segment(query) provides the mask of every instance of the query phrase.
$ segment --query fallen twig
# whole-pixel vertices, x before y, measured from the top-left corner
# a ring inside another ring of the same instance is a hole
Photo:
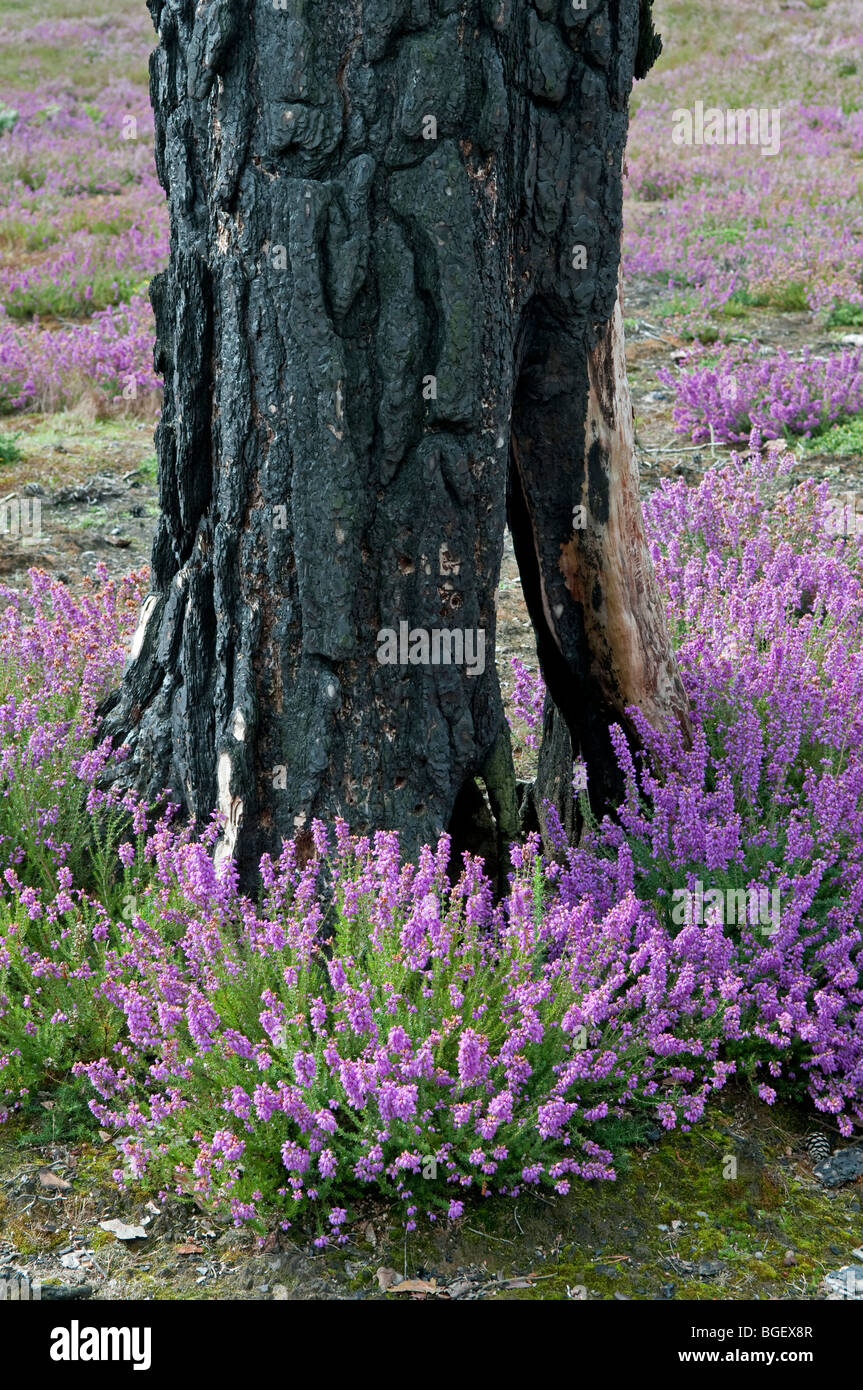
[[[476,1230],[475,1228],[465,1227],[465,1229],[485,1239],[489,1239],[512,1245],[516,1245],[516,1242],[500,1237],[491,1235],[487,1233]]]

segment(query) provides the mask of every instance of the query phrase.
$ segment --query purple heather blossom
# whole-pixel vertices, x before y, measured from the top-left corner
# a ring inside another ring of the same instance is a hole
[[[464,1087],[486,1080],[491,1063],[488,1051],[488,1039],[483,1035],[477,1033],[468,1027],[461,1035],[458,1052],[458,1072],[460,1084]]]
[[[311,1162],[308,1151],[292,1141],[286,1141],[281,1148],[282,1161],[286,1169],[292,1172],[299,1173],[307,1172]]]
[[[337,1161],[332,1149],[324,1149],[318,1156],[318,1168],[322,1177],[333,1177],[337,1170]]]
[[[292,1065],[298,1085],[303,1086],[311,1086],[315,1078],[316,1072],[316,1064],[314,1054],[299,1051],[294,1054]]]
[[[513,657],[510,662],[515,681],[513,699],[515,714],[527,725],[524,739],[525,747],[529,749],[536,749],[538,745],[538,736],[541,732],[544,702],[546,693],[544,682],[541,675],[528,669],[520,659]]]
[[[816,359],[807,348],[796,360],[783,350],[761,358],[755,345],[728,347],[714,364],[710,349],[692,349],[678,376],[664,368],[657,373],[658,379],[677,393],[673,416],[676,428],[699,444],[713,438],[735,444],[747,443],[754,428],[764,440],[779,439],[788,434],[807,435],[863,409],[863,371],[860,348]]]

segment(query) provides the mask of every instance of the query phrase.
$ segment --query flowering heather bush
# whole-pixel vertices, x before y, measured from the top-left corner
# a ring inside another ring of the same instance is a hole
[[[630,889],[655,906],[661,921],[673,932],[670,897],[675,888],[693,889],[698,876],[719,888],[775,887],[780,893],[781,923],[767,941],[756,927],[725,928],[735,945],[736,983],[731,995],[742,1033],[724,1055],[744,1065],[769,1103],[780,1090],[799,1096],[806,1089],[818,1109],[833,1114],[845,1135],[863,1120],[863,607],[860,538],[833,539],[826,486],[807,483],[776,499],[770,496],[792,462],[767,455],[712,470],[697,490],[666,482],[646,506],[655,566],[668,598],[685,683],[693,703],[694,745],[687,751],[638,722],[653,767],[635,768],[620,737],[616,746],[629,788],[618,826],[607,822],[574,851],[561,882],[562,901],[580,901],[587,891],[601,911]],[[701,935],[700,928],[688,927],[680,936]]]
[[[125,10],[120,4],[104,15],[69,18],[61,18],[53,14],[48,18],[21,25],[12,25],[12,15],[8,15],[9,23],[0,28],[0,45],[13,47],[56,45],[67,51],[74,49],[80,50],[89,62],[101,59],[113,65],[127,64],[131,60],[141,65],[141,48],[151,41],[152,27],[149,17],[134,8]]]
[[[217,881],[205,849],[166,832],[149,843],[156,882],[106,963],[106,993],[125,1015],[128,1041],[117,1057],[80,1065],[102,1098],[91,1106],[101,1122],[126,1131],[127,1174],[228,1205],[238,1223],[264,1213],[278,1192],[285,1223],[309,1201],[330,1210],[319,1244],[338,1237],[346,1200],[370,1187],[400,1198],[411,1229],[417,1212],[459,1214],[466,1192],[511,1192],[539,1184],[566,1193],[573,1178],[613,1178],[612,1155],[602,1142],[608,1119],[658,1114],[667,1125],[692,1122],[726,1074],[717,1052],[728,1033],[724,992],[732,975],[733,945],[701,941],[685,954],[630,892],[602,917],[588,903],[544,902],[543,871],[533,842],[517,853],[511,894],[496,908],[481,865],[468,859],[457,887],[447,885],[448,837],[416,867],[401,868],[394,834],[355,843],[338,823],[330,873],[336,904],[329,914],[324,876],[325,830],[314,826],[316,855],[301,869],[292,843],[275,866],[264,860],[265,898],[259,912],[239,898],[229,880]],[[729,979],[710,968],[722,949]],[[328,948],[321,943],[321,927],[333,931]]]
[[[673,293],[691,331],[703,330],[706,314],[720,319],[751,305],[814,310],[825,319],[848,323],[863,323],[863,208],[858,161],[863,142],[863,115],[860,96],[861,42],[854,0],[831,0],[830,6],[763,6],[755,0],[727,0],[721,7],[672,5],[655,0],[656,27],[666,36],[665,54],[633,93],[634,110],[627,150],[627,232],[624,247],[624,273],[653,276]],[[698,99],[709,109],[781,108],[781,149],[776,157],[764,157],[757,146],[675,146],[671,137],[674,109],[692,109]]]
[[[641,105],[632,126],[628,155],[630,209],[624,259],[625,273],[660,277],[668,289],[692,293],[700,313],[734,309],[735,304],[818,310],[826,317],[838,305],[853,306],[863,315],[863,284],[859,275],[863,248],[863,211],[854,160],[863,148],[863,113],[784,102],[781,107],[782,150],[776,158],[764,158],[757,146],[683,147],[671,143],[672,111],[684,104],[679,98]],[[699,90],[707,106],[735,107],[713,81]],[[742,105],[774,105],[763,98]]]
[[[699,349],[689,355],[679,376],[665,368],[657,371],[658,380],[674,389],[676,396],[673,417],[676,428],[699,444],[712,438],[731,443],[747,442],[755,428],[765,440],[794,435],[808,436],[863,410],[863,373],[860,349],[818,357],[805,348],[798,359],[781,350],[767,357],[757,356],[757,347],[735,345],[705,362]]]
[[[16,121],[0,140],[0,409],[53,409],[69,405],[93,390],[116,399],[134,383],[136,397],[150,409],[159,383],[152,369],[153,317],[145,293],[148,280],[167,260],[167,207],[155,175],[152,116],[146,89],[120,79],[88,100],[71,84],[55,80],[34,91],[15,93]],[[143,53],[148,42],[145,28],[138,38]]]
[[[59,886],[53,893],[26,886],[11,867],[4,870],[4,896],[0,903],[0,1123],[25,1104],[36,1086],[62,1082],[72,1074],[72,1068],[83,1059],[99,1057],[118,1042],[120,1017],[103,991],[107,947],[118,938],[107,908],[94,897],[73,886],[72,870],[61,864],[55,873]]]
[[[62,79],[55,79],[35,88],[15,91],[13,104],[19,119],[4,133],[0,161],[6,206],[37,212],[40,206],[31,196],[38,188],[46,194],[47,206],[41,210],[48,217],[59,215],[61,198],[84,194],[115,193],[128,186],[142,184],[149,194],[159,188],[152,165],[153,122],[147,91],[126,80],[117,80],[88,100]],[[123,124],[131,115],[138,124],[134,129]],[[141,40],[146,45],[146,17]]]
[[[74,599],[63,583],[31,570],[29,592],[0,586],[0,750],[0,867],[15,867],[29,886],[55,892],[61,868],[65,879],[70,867],[81,884],[87,876],[90,829],[84,810],[84,799],[110,754],[106,743],[94,749],[95,707],[116,677],[142,595],[144,573],[130,574],[120,582],[108,581],[104,565],[97,568],[97,587],[86,583],[84,596]]]
[[[162,386],[152,367],[153,317],[149,302],[143,296],[133,295],[128,305],[104,309],[83,323],[46,332],[39,324],[24,325],[13,322],[0,307],[0,410],[32,409],[51,411],[75,404],[84,392],[102,391],[108,402],[128,407],[135,401],[150,406]]]
[[[510,662],[515,681],[513,692],[513,705],[515,716],[525,724],[524,746],[528,749],[535,750],[538,746],[538,736],[541,735],[545,694],[545,685],[540,672],[529,670],[519,658],[513,657]]]
[[[31,570],[29,593],[0,588],[0,749],[0,865],[5,889],[0,902],[0,1120],[23,1102],[35,1084],[60,1080],[83,1055],[99,1055],[117,1039],[119,1019],[101,992],[105,944],[112,935],[111,911],[120,907],[116,838],[121,824],[130,821],[141,832],[143,809],[128,797],[124,804],[95,789],[94,782],[110,755],[109,745],[93,746],[96,705],[116,675],[141,598],[144,575],[130,575],[120,582],[108,581],[104,566],[98,566],[96,588],[74,600],[63,584]]]
[[[694,714],[690,749],[639,724],[649,760],[634,764],[618,730],[614,738],[629,790],[617,819],[589,825],[581,844],[544,863],[533,839],[515,851],[510,892],[497,905],[480,863],[467,859],[458,885],[447,883],[448,840],[402,867],[393,834],[352,843],[345,826],[315,826],[310,860],[289,843],[276,864],[264,859],[261,902],[244,899],[230,873],[217,877],[208,848],[216,827],[197,840],[164,817],[147,837],[142,808],[93,789],[108,750],[83,753],[95,701],[115,660],[132,589],[104,591],[78,608],[44,577],[33,579],[36,624],[7,609],[0,647],[4,673],[5,888],[0,909],[0,1095],[8,1112],[69,1067],[94,1086],[93,1115],[124,1135],[121,1181],[198,1194],[242,1221],[317,1215],[319,1242],[338,1241],[352,1203],[365,1191],[398,1198],[406,1220],[460,1214],[465,1197],[614,1176],[614,1146],[648,1122],[672,1128],[697,1122],[709,1094],[735,1073],[748,1076],[764,1100],[807,1096],[848,1134],[863,1121],[863,932],[863,595],[860,540],[833,537],[826,487],[783,490],[790,459],[735,458],[694,489],[668,484],[646,504],[648,528]],[[771,933],[754,921],[679,925],[671,895],[699,880],[718,888],[779,890],[782,917]],[[102,827],[89,873],[71,828],[84,796]]]
[[[103,245],[94,245],[93,234],[84,230],[68,234],[64,246],[39,263],[24,267],[14,264],[0,269],[0,289],[7,314],[21,320],[37,315],[76,316],[119,302],[126,302],[136,290],[146,289],[152,274],[164,259],[164,238],[151,227],[129,227],[121,233],[106,237]]]

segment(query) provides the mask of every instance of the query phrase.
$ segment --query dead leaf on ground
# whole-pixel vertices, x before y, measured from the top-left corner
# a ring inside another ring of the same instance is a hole
[[[204,1248],[192,1242],[190,1242],[174,1248],[177,1255],[199,1255],[204,1253]]]
[[[427,1281],[418,1279],[413,1280],[404,1280],[399,1284],[390,1286],[388,1291],[399,1294],[403,1293],[420,1294],[433,1294],[439,1292],[438,1286],[436,1280]]]
[[[55,1173],[51,1169],[44,1168],[39,1170],[38,1174],[40,1185],[44,1188],[61,1192],[66,1192],[71,1190],[72,1186],[71,1182]]]

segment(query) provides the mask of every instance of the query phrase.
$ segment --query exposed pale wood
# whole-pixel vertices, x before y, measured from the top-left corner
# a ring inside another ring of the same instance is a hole
[[[638,705],[655,728],[670,727],[674,722],[688,731],[687,704],[669,638],[663,601],[657,588],[644,531],[634,439],[632,407],[626,372],[622,302],[619,294],[613,315],[588,359],[589,389],[585,436],[585,450],[598,449],[607,475],[608,519],[604,521],[590,513],[588,469],[584,469],[581,499],[587,508],[588,524],[561,547],[560,565],[569,595],[582,606],[592,660],[590,669],[610,705],[622,715],[627,705]]]

